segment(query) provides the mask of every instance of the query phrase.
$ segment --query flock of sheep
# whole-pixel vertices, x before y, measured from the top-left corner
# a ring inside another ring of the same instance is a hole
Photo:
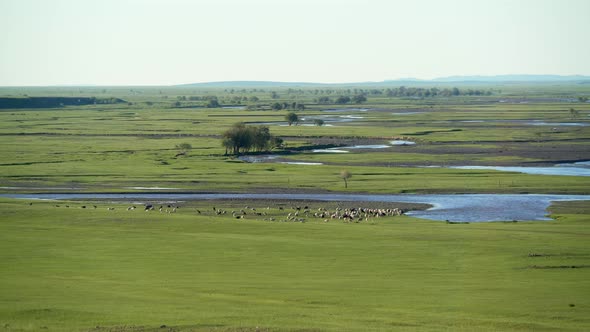
[[[263,221],[298,222],[302,223],[312,218],[321,220],[325,222],[332,220],[339,220],[345,222],[366,222],[374,218],[398,216],[403,215],[405,211],[399,208],[340,207],[329,209],[322,207],[313,209],[308,206],[293,206],[287,210],[282,206],[278,206],[278,211],[271,212],[271,207],[261,208],[260,211],[253,207],[246,206],[242,209],[229,211],[213,206],[211,210],[206,210],[211,212],[203,212],[196,207],[191,210],[198,214],[230,215],[236,219],[257,219],[264,218]],[[176,213],[180,206],[169,204],[165,204],[157,206],[152,204],[147,203],[140,206],[134,205],[126,207],[126,211],[142,210],[146,212],[157,211],[161,213]],[[96,205],[88,206],[82,205],[77,207],[84,209],[91,207],[97,209]],[[115,207],[107,207],[107,211],[114,211]],[[55,207],[60,207],[63,205],[55,205]],[[69,205],[62,206],[69,208]]]

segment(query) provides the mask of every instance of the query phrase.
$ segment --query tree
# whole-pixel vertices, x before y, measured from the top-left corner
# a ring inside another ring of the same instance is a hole
[[[345,188],[347,188],[347,180],[351,178],[352,176],[352,174],[347,170],[343,170],[340,172],[340,176],[343,180],[345,184]]]
[[[207,103],[206,107],[209,108],[216,108],[220,107],[220,104],[217,98],[213,99],[212,97]]]
[[[297,122],[298,124],[299,119],[296,113],[292,112],[289,112],[285,117],[286,121],[287,121],[289,126],[291,126],[294,122],[296,126]]]
[[[192,149],[192,145],[189,143],[185,143],[187,142],[178,144],[174,147],[180,151],[176,154],[176,157],[185,155],[189,152],[188,151]]]
[[[228,155],[230,150],[234,149],[233,148],[233,142],[232,138],[228,136],[224,136],[222,139],[222,145],[225,149],[225,155]]]
[[[223,133],[223,136],[221,144],[226,150],[226,156],[231,151],[232,154],[237,155],[241,153],[246,153],[253,149],[256,151],[265,151],[282,146],[283,142],[281,138],[277,138],[270,134],[269,128],[265,126],[247,126],[242,123],[237,123]]]
[[[320,119],[314,119],[314,124],[317,126],[323,126],[324,124],[324,120]]]
[[[279,137],[271,136],[270,144],[270,148],[273,149],[278,148],[282,148],[284,143],[284,141],[283,139]]]
[[[283,105],[280,103],[276,102],[272,104],[271,107],[274,110],[279,110],[283,109]]]
[[[359,94],[352,97],[352,99],[353,103],[358,104],[360,104],[367,101],[367,99],[365,95],[363,94]]]
[[[573,120],[574,119],[578,118],[579,114],[579,111],[572,108],[569,109],[570,116]]]
[[[345,104],[350,102],[351,101],[350,97],[346,96],[339,96],[335,101],[336,104]]]
[[[578,101],[581,102],[586,102],[588,101],[588,97],[583,96],[579,96],[581,97],[578,97]]]

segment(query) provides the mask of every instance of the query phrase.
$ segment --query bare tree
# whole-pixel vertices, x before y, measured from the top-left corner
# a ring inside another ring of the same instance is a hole
[[[352,176],[352,174],[347,170],[343,170],[340,172],[340,176],[343,180],[345,184],[345,188],[347,188],[347,180],[351,178]]]

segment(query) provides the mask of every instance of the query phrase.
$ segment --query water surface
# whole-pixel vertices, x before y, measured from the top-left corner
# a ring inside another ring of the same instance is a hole
[[[502,166],[449,166],[449,168],[460,169],[485,170],[493,170],[509,172],[515,172],[527,174],[542,175],[580,176],[590,176],[590,162],[581,162],[565,164],[558,164],[554,166],[544,167]]]

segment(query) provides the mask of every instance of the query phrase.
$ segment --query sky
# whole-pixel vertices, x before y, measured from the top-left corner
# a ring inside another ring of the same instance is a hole
[[[457,75],[537,74],[590,75],[590,18],[590,0],[196,0],[0,0],[0,86],[91,85],[168,85],[200,82],[241,80],[332,83],[378,81],[408,77],[426,79]]]

